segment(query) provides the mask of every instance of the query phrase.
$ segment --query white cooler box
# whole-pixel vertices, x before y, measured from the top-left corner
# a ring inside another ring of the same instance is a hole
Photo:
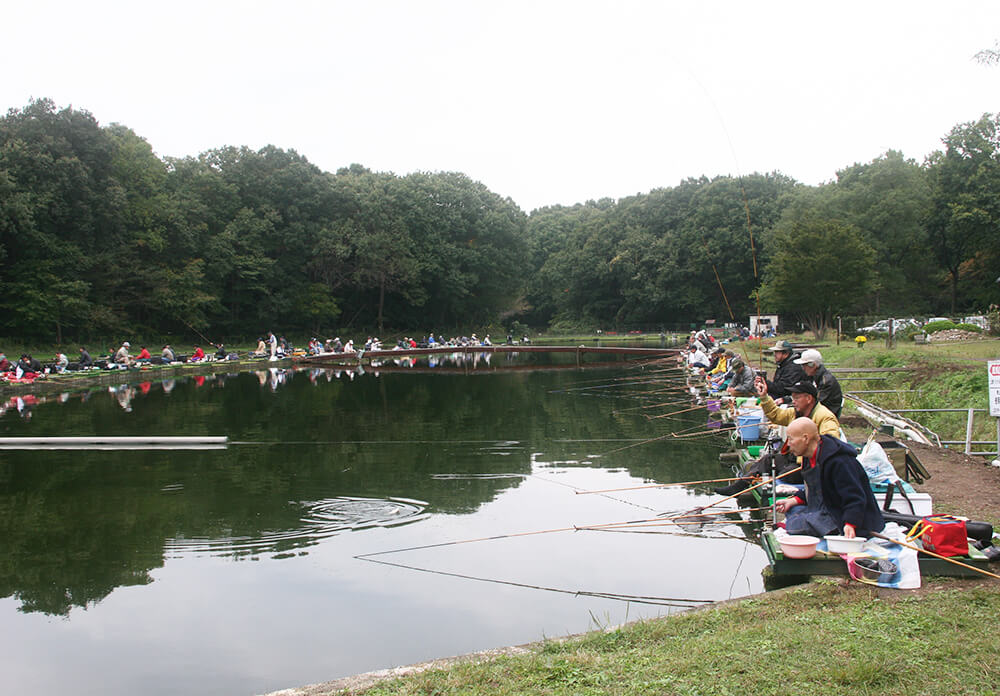
[[[908,494],[909,503],[897,489],[893,496],[890,508],[893,511],[906,514],[912,514],[918,516],[927,516],[932,514],[932,502],[930,494],[918,492]],[[874,496],[879,508],[883,509],[886,496],[886,493],[881,493],[875,492]],[[911,512],[910,503],[914,506]]]

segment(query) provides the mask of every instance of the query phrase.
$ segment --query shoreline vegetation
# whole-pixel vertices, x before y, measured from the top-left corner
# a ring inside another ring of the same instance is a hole
[[[326,172],[292,149],[223,146],[185,157],[159,157],[152,144],[125,124],[103,125],[85,110],[39,98],[0,116],[0,333],[41,344],[65,346],[129,332],[143,338],[205,335],[246,339],[275,328],[289,335],[327,335],[336,327],[368,328],[383,337],[387,327],[414,325],[437,329],[470,323],[500,334],[500,327],[546,327],[563,333],[597,327],[679,327],[696,317],[746,317],[763,311],[802,317],[818,334],[834,326],[834,308],[850,326],[862,317],[982,314],[996,302],[998,166],[1000,115],[988,114],[953,127],[921,163],[891,148],[869,162],[848,164],[814,187],[776,171],[693,177],[633,195],[522,210],[513,200],[460,172],[378,172],[356,163]]]
[[[616,627],[596,625],[589,633],[364,674],[325,683],[274,692],[273,696],[318,696],[364,693],[368,696],[544,694],[778,694],[805,693],[842,694],[995,694],[1000,673],[1000,633],[996,629],[997,609],[1000,605],[1000,582],[979,578],[925,578],[920,590],[888,590],[845,580],[819,579],[806,584]],[[985,408],[987,404],[986,360],[1000,358],[1000,340],[985,337],[981,340],[926,345],[902,344],[891,350],[878,340],[861,349],[845,342],[820,348],[828,365],[842,368],[907,366],[909,371],[888,373],[867,389],[910,390],[884,396],[886,407]],[[941,416],[934,423],[942,439],[953,439],[956,424]],[[761,358],[755,342],[733,345],[756,365]],[[958,463],[954,466],[970,466],[986,475],[993,470],[984,464]],[[995,433],[995,419],[984,417],[978,426]],[[986,521],[1000,524],[1000,507],[990,510]],[[794,343],[810,343],[806,336],[789,336]],[[852,435],[864,437],[864,428],[854,427]],[[862,389],[860,380],[844,390]]]

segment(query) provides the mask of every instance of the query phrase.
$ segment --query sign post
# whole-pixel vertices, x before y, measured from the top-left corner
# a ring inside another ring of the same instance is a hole
[[[990,360],[988,363],[988,377],[989,411],[990,415],[997,418],[997,456],[993,464],[1000,462],[1000,360]]]

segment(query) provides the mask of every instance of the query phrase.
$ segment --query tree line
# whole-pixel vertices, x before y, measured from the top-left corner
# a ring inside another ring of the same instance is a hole
[[[380,331],[509,325],[515,320],[537,328],[587,329],[676,324],[711,317],[727,320],[758,312],[792,314],[820,329],[837,313],[927,314],[980,309],[998,300],[1000,195],[1000,116],[958,125],[943,139],[943,148],[919,163],[895,151],[843,169],[828,183],[810,187],[778,173],[695,178],[633,197],[542,208],[527,214],[514,203],[458,172],[421,172],[400,176],[353,164],[334,173],[322,171],[297,152],[275,148],[224,147],[186,158],[158,158],[145,140],[124,125],[101,126],[90,113],[40,98],[0,119],[0,330],[7,337],[60,342],[128,333],[149,336],[210,332],[215,336],[250,338],[271,328],[293,334],[326,334],[343,327]]]

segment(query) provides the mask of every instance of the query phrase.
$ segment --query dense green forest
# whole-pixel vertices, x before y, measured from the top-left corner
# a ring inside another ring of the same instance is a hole
[[[943,148],[919,163],[891,150],[869,163],[849,165],[820,187],[803,185],[778,173],[696,179],[628,198],[542,208],[527,214],[513,202],[460,173],[382,174],[356,164],[326,173],[292,150],[224,147],[181,159],[157,157],[149,143],[124,125],[101,126],[90,113],[41,98],[0,118],[0,335],[55,342],[124,335],[186,335],[205,331],[227,340],[251,338],[271,329],[289,334],[327,334],[345,328],[385,332],[509,326],[515,320],[536,328],[615,329],[676,325],[709,317],[743,320],[757,310],[794,315],[819,329],[837,314],[951,314],[982,310],[1000,298],[1000,115],[958,125],[943,137]]]

